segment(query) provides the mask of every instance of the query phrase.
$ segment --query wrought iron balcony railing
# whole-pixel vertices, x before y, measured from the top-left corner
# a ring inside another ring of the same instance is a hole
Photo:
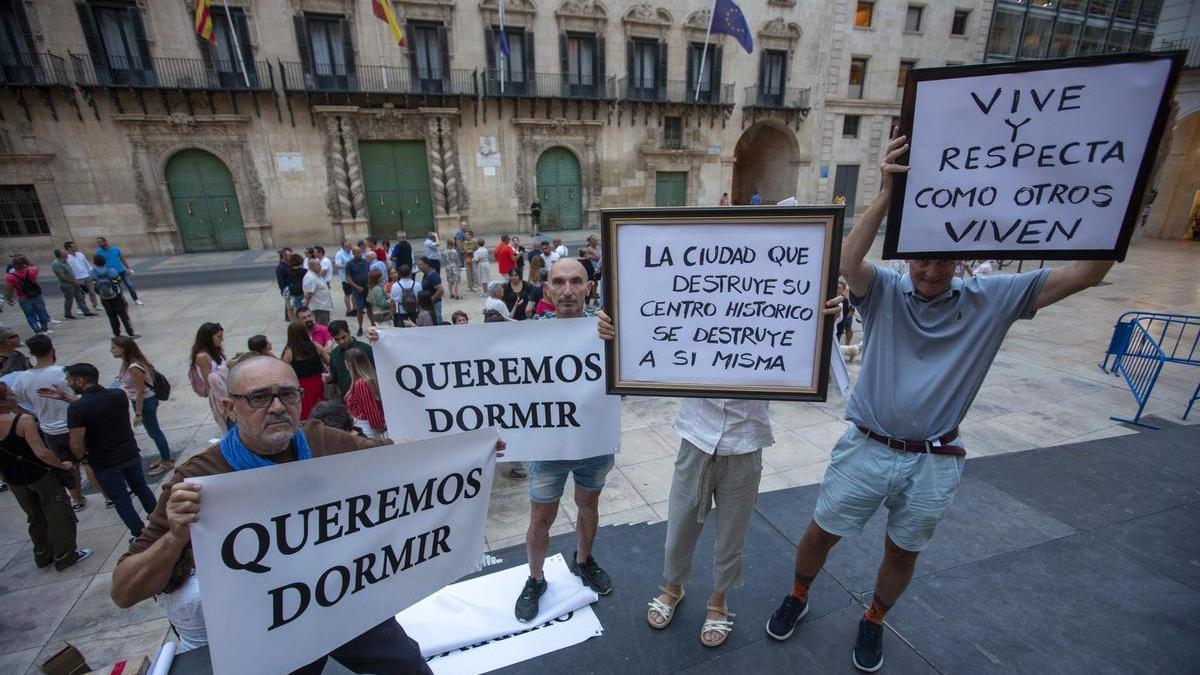
[[[764,88],[757,86],[745,87],[745,107],[789,109],[796,109],[805,110],[809,108],[809,98],[810,90],[806,88]]]
[[[206,91],[270,91],[273,87],[273,78],[268,65],[265,61],[250,62],[175,58],[152,58],[148,64],[139,58],[109,56],[102,59],[87,55],[71,54],[70,59],[76,82],[80,87],[122,87]]]
[[[733,105],[733,93],[734,89],[732,84],[721,85],[714,89],[710,88],[697,91],[694,83],[684,81],[672,80],[654,82],[637,78],[622,78],[619,84],[620,98],[627,101],[711,105]]]
[[[360,65],[350,68],[335,64],[304,64],[297,62],[281,62],[280,66],[283,74],[284,89],[288,92],[423,95],[476,96],[478,89],[478,80],[476,71],[461,69],[418,69],[415,73],[406,67]]]
[[[581,99],[614,99],[615,77],[599,78],[582,78],[577,74],[539,73],[527,74],[506,75],[502,87],[498,70],[489,68],[482,75],[484,95],[491,97],[514,97]]]
[[[0,52],[0,85],[11,86],[70,86],[64,59],[56,55],[48,53],[24,53]]]
[[[1200,36],[1194,36],[1170,41],[1164,39],[1154,51],[1187,50],[1187,55],[1184,66],[1186,68],[1200,68]]]

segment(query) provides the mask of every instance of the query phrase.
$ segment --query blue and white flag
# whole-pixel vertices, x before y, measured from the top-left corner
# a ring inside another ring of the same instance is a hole
[[[505,0],[499,0],[499,20],[500,24],[499,35],[499,51],[503,54],[506,59],[510,56],[510,50],[506,32],[505,19]]]
[[[717,33],[730,35],[734,37],[749,54],[753,52],[753,42],[752,35],[744,15],[738,6],[731,0],[716,0],[714,6],[709,29],[711,33]]]

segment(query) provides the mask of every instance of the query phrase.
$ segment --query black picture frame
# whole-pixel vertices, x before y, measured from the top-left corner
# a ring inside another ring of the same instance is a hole
[[[976,64],[910,70],[904,90],[900,120],[901,134],[908,137],[910,146],[915,140],[912,135],[917,86],[920,82],[987,75],[1031,72],[1072,67],[1092,67],[1163,60],[1171,61],[1170,70],[1132,192],[1115,249],[1087,249],[1056,251],[1035,249],[1024,251],[1017,249],[970,250],[969,254],[979,259],[1038,260],[1124,260],[1143,207],[1140,195],[1145,194],[1166,125],[1171,102],[1187,54],[1184,50],[1143,53],[1128,53],[1000,63]],[[899,242],[908,176],[902,173],[894,176],[882,257],[886,259],[960,259],[967,251],[899,251]],[[899,161],[907,164],[908,152]]]
[[[728,224],[736,227],[739,223],[762,225],[764,220],[782,227],[812,226],[813,219],[825,219],[824,270],[820,292],[821,304],[836,292],[843,232],[845,207],[841,205],[808,206],[682,207],[605,209],[601,211],[601,238],[603,249],[602,278],[605,313],[612,317],[619,333],[621,324],[620,283],[617,273],[618,242],[621,225],[660,225],[668,227],[685,227],[692,225]],[[818,348],[813,372],[816,376],[816,385],[812,387],[729,386],[687,383],[652,383],[628,381],[621,377],[620,367],[619,338],[605,341],[606,383],[608,393],[647,396],[702,397],[824,402],[827,397],[835,320],[816,312]]]

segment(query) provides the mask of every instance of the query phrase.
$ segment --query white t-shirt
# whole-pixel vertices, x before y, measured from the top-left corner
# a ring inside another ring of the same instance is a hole
[[[565,244],[560,244],[556,249],[555,247],[554,252],[557,256],[557,258],[563,258],[568,257],[569,253],[568,249]]]
[[[327,284],[331,282],[333,271],[333,264],[326,255],[320,258],[320,263],[321,277],[325,280]]]
[[[68,403],[42,396],[37,393],[38,389],[56,387],[64,391],[69,391],[63,368],[55,365],[44,368],[32,368],[24,371],[20,371],[10,386],[21,406],[32,411],[38,419],[39,427],[44,433],[51,435],[66,434],[69,430],[66,422]]]
[[[89,278],[92,265],[85,255],[81,251],[77,251],[68,257],[68,263],[76,280]]]
[[[345,266],[349,261],[353,259],[353,253],[340,248],[335,255],[334,261],[336,264],[339,280],[345,283]]]
[[[333,311],[333,305],[329,285],[322,276],[310,270],[305,273],[302,283],[303,292],[307,295],[311,293],[311,297],[308,301],[309,309],[314,310]]]
[[[505,317],[511,317],[510,311],[502,299],[488,297],[485,301],[483,311],[485,315],[490,310],[495,310]]]
[[[415,297],[421,290],[420,286],[411,278],[397,280],[392,286],[390,296],[395,305],[397,314],[406,316],[407,314],[404,309],[402,302],[403,291],[411,288]]]
[[[545,263],[545,268],[548,269],[553,265],[553,263],[560,259],[561,256],[555,251],[551,251],[548,255],[546,254],[540,254]]]
[[[489,253],[487,248],[481,246],[473,253],[473,260],[476,264],[483,263],[487,263],[489,260]]]

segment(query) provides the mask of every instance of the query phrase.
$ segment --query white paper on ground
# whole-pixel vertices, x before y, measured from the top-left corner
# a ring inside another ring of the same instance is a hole
[[[545,560],[544,577],[548,583],[547,590],[540,600],[538,615],[528,623],[518,622],[514,614],[515,602],[528,575],[528,568],[524,564],[445,587],[395,616],[408,635],[420,645],[423,656],[428,657],[514,633],[545,623],[589,605],[598,599],[598,595],[584,585],[569,570],[561,553]]]
[[[591,606],[589,605],[555,619],[525,629],[519,634],[500,637],[481,645],[467,647],[430,659],[427,664],[436,675],[474,675],[492,671],[574,645],[603,634],[603,629]]]

